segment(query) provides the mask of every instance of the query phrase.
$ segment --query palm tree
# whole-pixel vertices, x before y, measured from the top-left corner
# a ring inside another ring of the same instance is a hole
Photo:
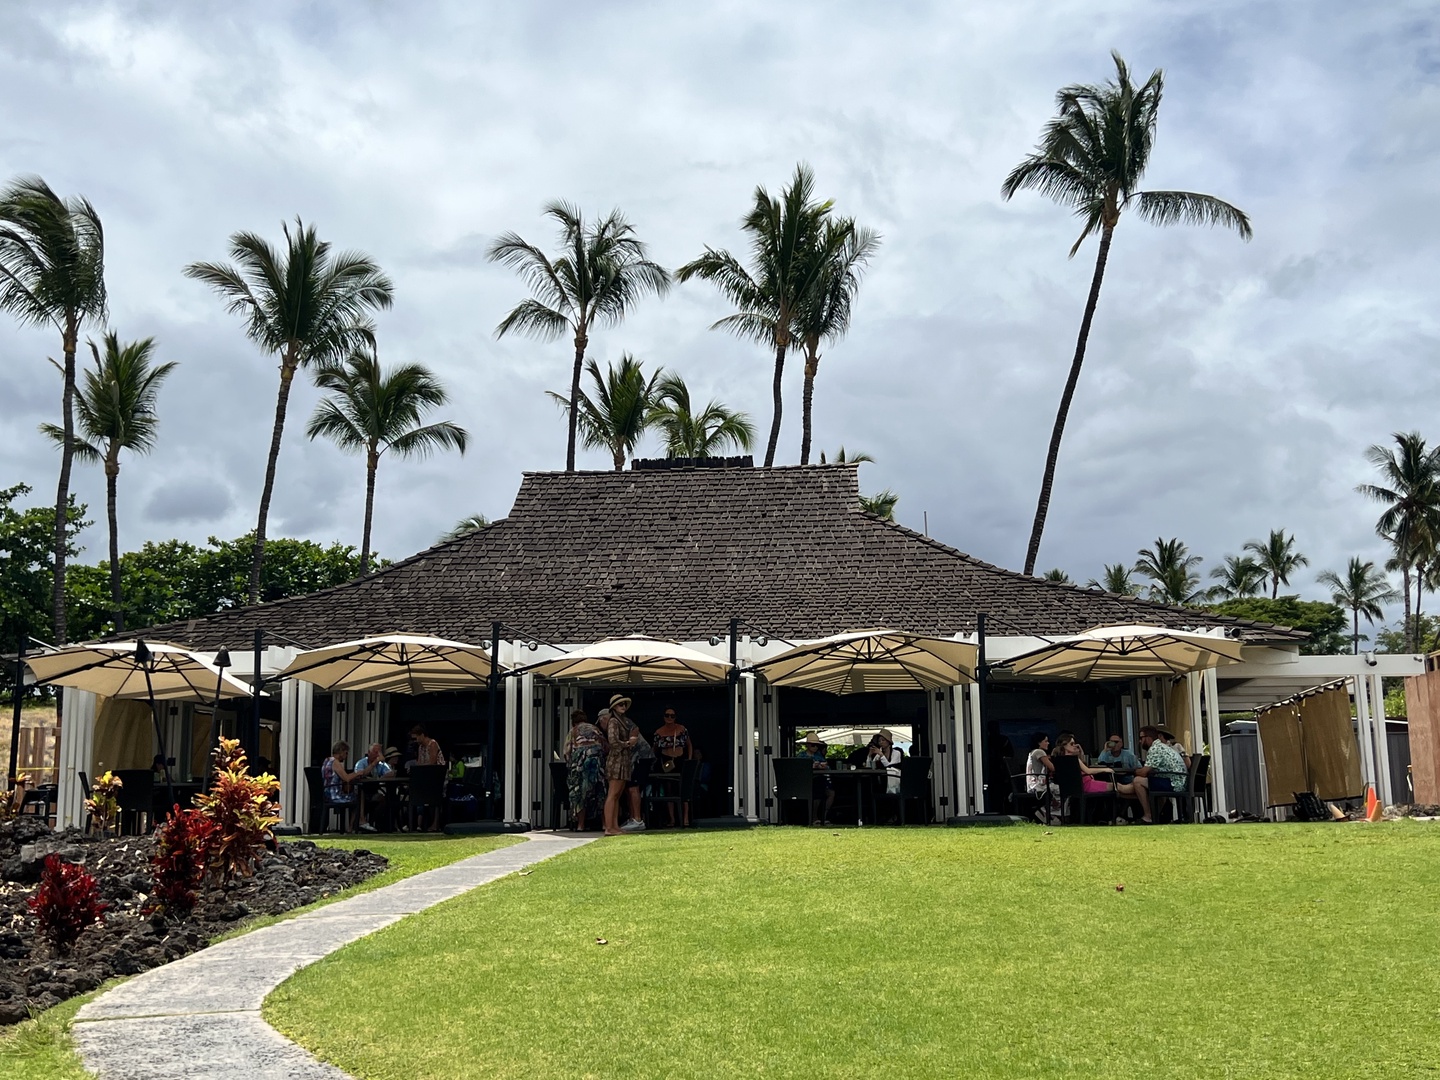
[[[1087,581],[1086,587],[1125,596],[1138,595],[1139,588],[1131,579],[1132,569],[1121,563],[1105,565],[1101,579],[1091,579]]]
[[[586,361],[586,369],[594,385],[593,397],[582,390],[578,399],[580,413],[578,425],[581,437],[586,448],[609,450],[616,472],[623,471],[625,461],[653,422],[653,408],[656,403],[656,384],[663,374],[663,368],[657,370],[646,380],[640,362],[628,353],[622,353],[619,367],[609,364],[606,376],[602,376],[594,359]],[[568,412],[571,400],[564,395],[549,390],[548,394]]]
[[[1222,565],[1211,569],[1210,578],[1219,580],[1220,584],[1211,588],[1207,594],[1213,600],[1226,600],[1260,595],[1267,573],[1259,563],[1247,556],[1230,555],[1225,557]]]
[[[866,452],[853,452],[848,455],[845,446],[841,445],[834,457],[832,464],[844,464],[873,463],[875,459]],[[821,450],[820,457],[820,465],[827,464],[825,452]]]
[[[459,520],[454,527],[440,537],[438,542],[442,543],[457,539],[467,534],[487,526],[491,523],[484,514],[475,513]]]
[[[713,324],[711,329],[726,329],[740,337],[756,341],[774,351],[773,413],[764,466],[773,466],[782,418],[782,376],[787,353],[796,342],[794,330],[797,317],[825,264],[813,256],[833,203],[814,201],[814,173],[803,163],[797,165],[793,178],[778,198],[770,196],[764,187],[756,188],[753,207],[741,223],[750,240],[751,262],[749,270],[727,251],[707,248],[703,255],[675,271],[681,282],[696,277],[713,282],[739,310]]]
[[[1253,230],[1245,213],[1214,196],[1185,191],[1137,191],[1148,165],[1154,141],[1163,87],[1163,72],[1157,68],[1138,89],[1132,82],[1129,69],[1118,53],[1112,53],[1117,76],[1103,85],[1071,85],[1060,90],[1056,98],[1057,116],[1046,125],[1036,150],[1010,172],[1002,186],[1002,197],[1007,200],[1020,190],[1032,189],[1062,205],[1072,207],[1083,222],[1082,232],[1069,253],[1072,258],[1089,235],[1099,232],[1098,253],[1071,366],[1054,423],[1024,570],[1027,575],[1033,572],[1046,519],[1061,438],[1083,362],[1114,231],[1124,211],[1132,208],[1140,218],[1160,227],[1177,223],[1231,226],[1247,241]]]
[[[1200,575],[1194,570],[1203,560],[1201,556],[1189,554],[1187,546],[1176,538],[1168,540],[1158,537],[1153,548],[1139,549],[1134,571],[1150,578],[1149,599],[1180,606],[1195,604],[1203,600],[1203,594],[1199,589]]]
[[[899,496],[888,488],[873,495],[860,495],[859,500],[862,511],[888,521],[893,521],[895,508],[898,503]]]
[[[60,198],[40,177],[20,177],[0,194],[0,308],[14,315],[22,324],[51,325],[60,331],[63,360],[61,463],[55,509],[52,597],[55,642],[67,642],[65,580],[70,537],[68,522],[70,481],[74,451],[74,400],[76,388],[76,353],[80,331],[87,322],[102,322],[106,314],[103,229],[96,209],[84,197]]]
[[[646,257],[646,247],[635,235],[633,227],[618,209],[587,226],[580,209],[559,200],[546,206],[543,212],[560,226],[561,253],[552,259],[513,232],[502,235],[488,248],[488,258],[518,272],[533,293],[509,312],[494,331],[498,339],[513,330],[543,340],[556,340],[568,331],[572,334],[574,357],[569,397],[566,471],[574,471],[582,368],[592,327],[619,325],[643,295],[665,295],[671,284],[671,273]]]
[[[1255,556],[1255,563],[1263,575],[1270,578],[1272,585],[1272,599],[1278,598],[1278,590],[1281,584],[1288,585],[1290,576],[1297,570],[1309,564],[1308,557],[1294,550],[1295,540],[1293,535],[1287,537],[1284,529],[1271,531],[1265,541],[1247,541],[1242,548]]]
[[[659,428],[665,440],[667,456],[671,458],[706,458],[716,456],[717,452],[729,446],[742,450],[751,449],[756,430],[748,415],[730,409],[714,399],[698,412],[692,408],[689,390],[681,376],[671,373],[663,376],[655,388],[655,402],[650,415],[651,424]]]
[[[847,332],[855,299],[865,265],[880,243],[880,235],[873,230],[856,226],[853,219],[828,220],[811,255],[820,262],[820,269],[813,277],[809,294],[803,300],[795,316],[795,335],[805,354],[804,378],[802,398],[802,436],[800,464],[808,465],[811,444],[813,388],[820,361],[820,344],[837,340]]]
[[[1331,588],[1333,603],[1352,610],[1352,653],[1358,653],[1359,619],[1362,613],[1370,624],[1383,617],[1382,605],[1396,599],[1396,593],[1372,561],[1363,561],[1357,557],[1350,557],[1344,578],[1330,570],[1322,571],[1317,578],[1318,582]]]
[[[280,357],[280,383],[256,527],[249,588],[249,603],[258,604],[268,516],[290,393],[296,371],[308,367],[323,369],[351,353],[359,345],[374,338],[369,313],[391,307],[394,287],[375,262],[361,252],[336,253],[297,217],[295,232],[282,225],[286,248],[278,250],[257,234],[243,230],[230,236],[230,254],[235,264],[196,262],[185,267],[186,276],[206,283],[226,300],[227,310],[245,317],[247,336],[266,353]]]
[[[1053,568],[1041,575],[1042,580],[1064,584],[1073,584],[1072,580],[1066,572],[1059,568]]]
[[[1404,625],[1411,650],[1418,650],[1418,631],[1412,620],[1410,584],[1418,568],[1430,560],[1440,537],[1440,447],[1429,449],[1419,433],[1393,433],[1394,450],[1373,444],[1364,455],[1381,473],[1381,484],[1358,484],[1356,491],[1385,506],[1376,525],[1377,534],[1389,541],[1395,552],[1394,562],[1402,574],[1404,613]]]
[[[315,382],[332,395],[320,401],[307,426],[308,438],[327,437],[343,450],[363,450],[366,456],[366,494],[359,574],[366,575],[369,562],[376,474],[381,456],[390,452],[401,458],[424,457],[437,450],[456,449],[463,455],[469,438],[466,430],[448,421],[421,425],[425,413],[448,402],[442,383],[422,364],[404,364],[385,372],[372,345],[355,350],[342,366],[321,368]]]
[[[122,344],[114,332],[104,335],[104,358],[93,341],[89,343],[95,360],[95,369],[84,372],[83,386],[78,387],[74,404],[80,435],[73,436],[73,452],[86,463],[103,463],[107,487],[107,514],[109,534],[109,571],[115,630],[124,630],[117,518],[117,489],[122,449],[145,455],[153,448],[158,424],[155,407],[160,384],[177,365],[172,361],[152,367],[154,338]],[[59,445],[64,446],[65,430],[57,425],[44,424],[41,430]]]

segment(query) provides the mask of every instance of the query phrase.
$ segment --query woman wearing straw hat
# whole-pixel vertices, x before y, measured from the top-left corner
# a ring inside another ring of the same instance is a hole
[[[619,823],[620,801],[626,790],[633,771],[633,751],[638,739],[640,729],[626,716],[632,700],[620,692],[611,696],[609,704],[609,717],[603,721],[603,727],[608,743],[604,774],[608,785],[603,818],[605,835],[621,835],[623,831]]]

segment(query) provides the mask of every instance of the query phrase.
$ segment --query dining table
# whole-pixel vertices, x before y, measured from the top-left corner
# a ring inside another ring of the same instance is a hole
[[[842,763],[836,766],[817,771],[815,775],[829,778],[833,789],[836,781],[851,787],[856,809],[856,827],[864,827],[865,803],[868,795],[871,821],[875,822],[878,789],[882,788],[887,778],[887,771],[883,769],[860,767]]]
[[[399,814],[402,803],[408,794],[409,777],[393,773],[384,777],[366,776],[354,781],[366,803],[370,803],[370,796],[377,793],[383,797],[386,826],[379,831],[395,832],[399,830]]]

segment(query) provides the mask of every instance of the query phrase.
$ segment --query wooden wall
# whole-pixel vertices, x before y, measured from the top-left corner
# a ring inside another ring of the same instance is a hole
[[[1434,654],[1426,658],[1426,671],[1424,675],[1405,678],[1405,689],[1411,760],[1415,802],[1422,804],[1440,804],[1440,654]],[[1397,791],[1403,791],[1403,778],[1395,778]]]

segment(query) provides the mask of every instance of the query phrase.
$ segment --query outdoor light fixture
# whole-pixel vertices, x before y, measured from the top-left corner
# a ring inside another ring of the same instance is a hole
[[[762,634],[755,639],[755,642],[758,646],[763,648],[769,644],[769,639],[767,635]]]
[[[525,646],[529,651],[534,652],[538,650],[538,642],[534,640],[530,640],[525,643]]]
[[[222,647],[216,654],[212,665],[222,670],[233,665],[227,648]]]
[[[709,639],[709,644],[712,648],[720,645],[723,639],[719,636],[712,635]]]

